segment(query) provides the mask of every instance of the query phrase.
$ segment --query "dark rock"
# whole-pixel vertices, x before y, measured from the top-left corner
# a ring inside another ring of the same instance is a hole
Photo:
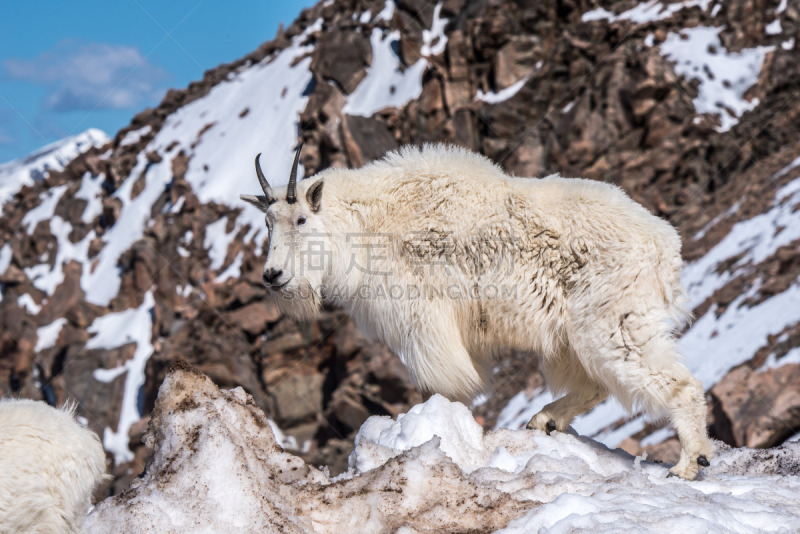
[[[795,433],[800,426],[800,364],[788,364],[777,368],[760,371],[752,369],[748,366],[741,366],[728,373],[722,380],[712,387],[711,391],[730,425],[730,433],[736,445],[757,448],[771,447],[779,444]],[[721,428],[715,432],[725,432]]]
[[[312,57],[311,69],[320,80],[333,80],[344,93],[348,94],[354,90],[358,84],[366,75],[366,69],[372,61],[372,52],[370,43],[363,35],[351,32],[339,31],[331,31],[322,34]]]
[[[382,122],[376,119],[357,116],[345,115],[341,125],[345,149],[352,167],[357,168],[375,159],[382,157],[387,151],[396,148],[397,144],[393,136]]]
[[[235,310],[226,314],[225,317],[228,322],[251,335],[256,335],[265,331],[269,324],[276,321],[280,317],[280,313],[276,306],[271,301],[265,302],[257,301]]]
[[[323,399],[322,390],[324,379],[323,374],[315,373],[313,374],[291,374],[277,381],[269,387],[269,393],[274,402],[276,422],[282,427],[292,426],[315,419],[317,415],[322,413],[322,403]]]

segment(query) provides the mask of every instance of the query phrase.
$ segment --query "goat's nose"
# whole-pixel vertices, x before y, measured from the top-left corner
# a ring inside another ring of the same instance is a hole
[[[271,285],[282,275],[283,271],[270,268],[264,271],[263,276],[263,280],[266,285]]]

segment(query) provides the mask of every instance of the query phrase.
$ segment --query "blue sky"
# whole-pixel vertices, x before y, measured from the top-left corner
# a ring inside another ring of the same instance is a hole
[[[142,109],[157,105],[168,88],[183,88],[191,81],[200,79],[205,70],[238,59],[274,37],[281,22],[287,27],[303,9],[314,4],[313,0],[286,1],[156,0],[44,0],[32,2],[1,0],[0,5],[0,163],[21,157],[46,144],[95,126],[112,136]]]

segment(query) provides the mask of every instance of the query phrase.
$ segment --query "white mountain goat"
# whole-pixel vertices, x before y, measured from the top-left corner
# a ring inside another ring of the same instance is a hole
[[[273,190],[265,179],[256,156],[256,170],[264,195],[241,197],[265,212],[270,239],[263,279],[282,312],[299,319],[311,318],[324,301],[345,308],[363,330],[381,339],[406,363],[414,384],[426,391],[465,401],[485,390],[491,379],[492,355],[500,349],[534,350],[542,355],[541,368],[552,391],[565,394],[532,418],[528,428],[564,431],[573,419],[612,395],[629,409],[637,405],[653,416],[669,415],[679,434],[682,456],[670,473],[691,480],[714,453],[705,426],[706,408],[702,386],[681,363],[673,332],[689,319],[681,281],[680,238],[671,225],[653,215],[615,186],[584,179],[565,179],[555,175],[540,179],[512,178],[484,157],[454,146],[406,147],[358,170],[329,169],[297,185],[298,148],[287,189]]]
[[[0,533],[79,533],[91,502],[92,491],[105,472],[105,453],[96,434],[75,422],[72,406],[61,409],[52,408],[43,402],[28,400],[2,399],[0,403]]]

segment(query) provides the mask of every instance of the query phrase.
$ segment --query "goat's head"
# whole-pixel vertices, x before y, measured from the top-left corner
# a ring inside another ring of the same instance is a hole
[[[240,195],[240,198],[254,205],[265,213],[265,220],[269,234],[267,258],[263,273],[264,284],[273,292],[280,293],[286,298],[277,300],[311,300],[311,302],[294,302],[292,306],[317,308],[328,253],[326,234],[321,220],[323,180],[309,181],[308,187],[302,181],[298,188],[296,177],[302,143],[295,155],[288,184],[285,188],[272,189],[265,177],[260,165],[260,153],[255,160],[256,173],[264,195]],[[294,315],[306,315],[295,309]]]

